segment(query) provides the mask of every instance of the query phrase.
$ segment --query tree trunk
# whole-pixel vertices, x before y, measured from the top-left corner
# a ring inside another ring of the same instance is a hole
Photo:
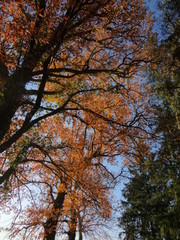
[[[57,226],[59,217],[61,213],[60,209],[61,210],[62,209],[66,193],[64,192],[59,192],[55,200],[54,199],[53,209],[54,210],[52,210],[54,214],[48,218],[45,224],[44,225],[44,240],[53,240],[55,239],[56,231]]]
[[[5,182],[9,182],[8,181],[11,175],[15,172],[15,168],[11,166],[8,170],[6,170],[4,174],[0,177],[0,185]]]
[[[82,230],[82,219],[80,215],[80,213],[78,217],[79,223],[79,240],[82,240],[83,239]]]
[[[83,240],[82,232],[80,230],[79,233],[79,240]]]
[[[7,95],[8,84],[9,80],[7,67],[6,67],[4,63],[0,61],[0,141],[1,141],[9,128],[9,121],[7,119],[8,111],[9,113],[8,106],[8,100],[6,95]]]
[[[71,219],[69,223],[68,239],[69,240],[75,240],[76,235],[77,221],[76,212],[73,208],[72,206],[71,213]]]
[[[11,121],[14,115],[17,110],[21,105],[21,101],[24,93],[25,91],[25,86],[27,82],[31,79],[31,71],[28,69],[23,69],[17,70],[10,78],[8,75],[8,71],[5,65],[1,62],[0,63],[0,72],[1,70],[0,77],[0,142],[4,137],[8,131],[9,130]]]
[[[55,44],[53,41],[52,44],[47,46],[43,48],[36,49],[36,46],[33,47],[33,43],[23,64],[21,68],[17,69],[9,78],[7,68],[4,63],[0,61],[0,143],[8,131],[13,117],[15,113],[22,103],[22,99],[25,92],[25,87],[27,83],[31,80],[32,76],[32,72],[34,68],[35,68],[45,52],[51,49]],[[58,47],[62,44],[65,33],[66,35],[66,30],[63,29],[63,22],[62,25],[62,29],[59,34],[59,38]],[[50,61],[52,52],[51,51],[43,62],[43,65],[48,65]]]
[[[71,230],[73,231],[69,231],[68,234],[68,240],[75,240],[76,234],[76,230]]]

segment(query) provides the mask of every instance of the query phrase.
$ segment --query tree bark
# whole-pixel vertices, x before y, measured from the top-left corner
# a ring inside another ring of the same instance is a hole
[[[69,231],[68,234],[68,240],[75,240],[76,234],[76,230],[72,231]]]
[[[1,141],[9,129],[11,121],[14,115],[17,110],[21,105],[21,101],[24,93],[25,91],[25,86],[27,82],[31,79],[31,70],[29,69],[20,69],[15,72],[11,77],[8,76],[8,72],[6,76],[1,76],[1,85],[0,112],[0,127],[1,125],[0,132],[0,141]]]
[[[82,229],[82,224],[80,219],[79,218],[80,223],[79,221],[79,240],[83,240]]]
[[[6,181],[7,182],[12,174],[15,172],[15,168],[14,167],[10,167],[0,178],[0,185]]]
[[[8,86],[7,86],[9,81],[8,72],[7,68],[4,63],[0,61],[0,141],[2,140],[7,131],[9,127],[9,121],[7,120],[8,110],[8,105],[7,92]]]
[[[72,205],[71,214],[71,219],[69,223],[68,239],[69,240],[75,240],[76,236],[77,221],[76,210],[72,208],[74,207]]]
[[[61,213],[62,212],[60,212],[63,206],[64,201],[66,193],[64,192],[59,192],[55,200],[54,199],[53,210],[52,208],[53,214],[54,215],[49,217],[44,225],[44,240],[53,240],[55,239],[56,231],[57,226],[59,217]]]
[[[8,70],[4,63],[0,60],[0,143],[8,131],[10,127],[11,121],[14,115],[17,110],[21,105],[23,96],[26,92],[25,85],[30,81],[32,77],[32,73],[34,69],[38,64],[41,59],[43,59],[43,56],[46,52],[46,58],[42,63],[48,65],[53,54],[56,54],[52,50],[53,47],[56,47],[56,53],[63,41],[64,37],[66,33],[66,29],[64,26],[64,20],[60,25],[57,32],[55,32],[53,37],[51,43],[41,47],[36,46],[34,40],[31,41],[31,46],[21,67],[16,69],[16,71],[10,76],[8,76]],[[47,60],[49,61],[47,64]]]
[[[79,240],[83,240],[82,232],[80,230],[79,233]]]

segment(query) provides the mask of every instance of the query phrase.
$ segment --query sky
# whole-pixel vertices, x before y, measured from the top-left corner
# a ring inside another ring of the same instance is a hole
[[[13,215],[9,214],[2,214],[1,212],[0,217],[0,227],[8,227],[10,222],[12,221],[13,217]],[[0,234],[0,240],[8,240],[11,239],[7,236],[9,235],[8,232],[4,231],[2,231],[0,230],[1,231]]]

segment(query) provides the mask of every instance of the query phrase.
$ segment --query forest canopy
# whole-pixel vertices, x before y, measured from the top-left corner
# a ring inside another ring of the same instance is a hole
[[[81,240],[86,236],[93,239],[103,237],[104,230],[110,228],[109,224],[114,218],[113,190],[123,176],[128,177],[124,170],[132,165],[140,167],[143,151],[143,158],[149,158],[155,145],[161,144],[158,139],[171,133],[167,132],[162,134],[163,118],[169,110],[174,117],[174,126],[179,129],[178,95],[179,63],[178,55],[179,41],[169,35],[169,39],[158,46],[157,36],[153,31],[153,17],[143,0],[55,0],[14,1],[3,0],[0,4],[0,164],[0,176],[1,212],[11,212],[14,217],[8,229],[11,239],[43,239],[49,240],[65,238],[71,240],[77,237]],[[173,84],[173,90],[168,88],[168,93],[163,80],[166,73],[168,83]],[[178,38],[179,28],[170,33]],[[171,56],[167,61],[169,55],[168,44],[172,45]],[[169,109],[163,107],[158,105],[160,101]],[[165,54],[161,56],[162,48]],[[151,80],[147,81],[147,74]],[[111,170],[116,166],[116,171]]]

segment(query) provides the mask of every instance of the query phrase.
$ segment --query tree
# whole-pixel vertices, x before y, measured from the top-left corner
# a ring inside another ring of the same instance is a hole
[[[112,152],[107,153],[106,148],[111,146],[105,144],[103,149],[99,147],[100,141],[100,136],[96,133],[91,133],[92,141],[87,133],[88,129],[83,124],[79,124],[78,128],[66,125],[62,130],[63,125],[54,118],[54,123],[57,122],[56,127],[61,126],[60,130],[53,133],[53,141],[50,145],[42,146],[43,142],[36,143],[36,150],[31,150],[22,156],[21,167],[19,164],[14,175],[14,181],[11,181],[11,190],[8,194],[13,194],[17,197],[11,197],[4,199],[4,203],[3,208],[9,206],[14,207],[18,213],[10,229],[14,229],[11,236],[22,236],[26,238],[30,236],[37,237],[38,240],[43,236],[44,239],[54,239],[58,232],[62,234],[68,234],[69,239],[75,239],[77,228],[81,233],[87,233],[102,225],[104,221],[110,218],[111,208],[109,191],[114,185],[113,179],[115,178],[104,164],[104,160],[105,156],[112,164],[114,156]],[[61,132],[66,138],[63,143],[57,144]],[[47,127],[43,126],[41,130],[49,132],[48,127],[53,127],[46,121]],[[26,169],[22,171],[22,166]],[[24,203],[23,199],[27,202],[29,203]]]
[[[143,143],[139,142],[137,146],[134,155],[134,159],[137,161],[128,166],[129,176],[128,175],[129,181],[125,185],[123,191],[123,199],[121,202],[121,216],[119,219],[119,227],[121,228],[121,232],[119,236],[123,239],[131,240],[140,239],[162,239],[161,237],[159,224],[155,220],[155,216],[162,216],[167,207],[167,203],[166,198],[162,198],[154,199],[154,195],[164,190],[162,185],[155,184],[152,180],[154,175],[157,170],[153,165],[155,165],[154,161],[150,158],[148,146]]]
[[[179,162],[177,162],[175,156],[177,152],[172,152],[168,153],[168,149],[162,149],[157,155],[153,154],[141,161],[139,165],[129,167],[130,181],[124,186],[123,192],[124,200],[122,200],[122,215],[119,221],[119,226],[122,230],[120,236],[125,237],[122,239],[179,239],[180,234],[179,229]],[[172,151],[171,147],[170,151]]]
[[[112,80],[112,76],[118,76],[119,79],[130,77],[137,69],[139,65],[148,60],[147,52],[144,49],[150,23],[146,14],[142,1],[130,2],[123,1],[121,2],[108,0],[104,1],[99,0],[95,1],[48,1],[42,0],[40,1],[3,1],[1,4],[1,65],[1,106],[0,111],[1,136],[2,144],[0,150],[2,152],[7,149],[14,143],[27,131],[33,126],[44,119],[55,114],[65,112],[65,109],[75,96],[82,94],[91,88],[100,90],[101,86],[95,84],[98,75],[105,74],[108,79],[108,89],[110,90],[112,86],[121,87],[121,82]],[[43,107],[45,102],[51,104],[52,100],[47,101],[45,96],[56,95],[60,95],[62,100],[56,108],[52,109],[49,105],[49,111],[45,114]],[[10,132],[10,125],[15,123],[13,121],[20,112],[22,114],[21,123],[16,131]],[[46,87],[48,83],[54,86],[52,91]],[[38,82],[38,86],[34,90],[33,85]],[[92,85],[87,84],[89,77]],[[76,86],[76,91],[71,91]],[[139,38],[138,35],[143,37]]]
[[[157,71],[153,71],[154,85],[156,96],[161,100],[157,107],[157,131],[162,138],[161,147],[157,155],[160,161],[162,161],[162,169],[166,177],[164,181],[162,176],[158,177],[164,182],[168,183],[166,194],[169,196],[170,201],[164,223],[162,223],[161,228],[163,235],[168,239],[179,239],[179,223],[180,203],[179,199],[180,194],[179,183],[180,179],[179,174],[180,161],[179,156],[179,139],[180,127],[179,123],[180,115],[179,109],[180,101],[180,63],[179,52],[180,46],[179,42],[180,24],[180,20],[179,1],[173,0],[171,1],[167,0],[160,4],[160,8],[164,17],[163,26],[163,30],[166,34],[159,47],[159,51],[164,50],[164,56],[162,59],[162,63],[158,66]]]
[[[125,233],[125,239],[179,239],[180,235],[179,226],[180,200],[179,202],[180,191],[179,184],[180,178],[179,171],[180,167],[179,150],[179,107],[180,103],[179,94],[179,66],[179,22],[179,1],[167,1],[160,2],[160,6],[164,18],[163,29],[166,38],[161,42],[159,46],[155,46],[155,53],[159,60],[157,64],[151,72],[150,81],[153,85],[155,96],[157,101],[152,103],[155,110],[156,122],[156,133],[158,137],[156,144],[159,145],[153,153],[145,155],[145,160],[141,161],[137,169],[129,169],[132,176],[129,182],[125,187],[124,191],[125,201],[122,202],[123,209],[122,217],[119,222]]]
[[[2,207],[9,206],[17,211],[17,204],[13,205],[15,198],[20,205],[20,213],[26,216],[24,229],[27,234],[37,232],[41,238],[53,239],[61,225],[63,212],[67,212],[65,221],[69,219],[69,232],[74,238],[76,226],[80,219],[76,214],[82,215],[80,209],[73,210],[72,206],[66,211],[64,207],[68,196],[68,191],[73,203],[75,195],[80,191],[87,194],[84,211],[90,211],[91,202],[102,202],[108,191],[108,183],[116,179],[103,163],[113,164],[116,156],[130,157],[133,143],[138,138],[147,138],[149,133],[147,113],[149,109],[146,104],[150,90],[146,88],[140,80],[140,72],[145,63],[149,62],[150,58],[147,41],[151,36],[151,18],[147,13],[143,1],[90,0],[46,1],[9,1],[3,0],[0,5],[1,36],[0,43],[0,66],[1,70],[0,81],[1,90],[0,103],[1,174],[0,178],[1,192],[5,196]],[[98,177],[98,186],[96,190],[94,181],[84,182],[83,171]],[[21,205],[22,192],[29,206]],[[106,216],[106,209],[102,204],[102,215]],[[76,186],[77,190],[73,193],[72,189]],[[93,207],[101,210],[95,203]],[[82,176],[82,181],[77,179]],[[109,208],[107,196],[106,202]],[[70,227],[75,224],[74,229]],[[71,220],[74,224],[70,224]]]
[[[38,127],[43,121],[55,115],[60,115],[63,120],[68,116],[69,120],[78,119],[90,127],[95,120],[110,125],[110,129],[116,129],[120,132],[132,129],[132,134],[136,135],[136,130],[145,128],[146,120],[143,116],[144,107],[140,102],[135,104],[134,99],[143,99],[141,93],[143,89],[137,81],[130,83],[129,79],[133,77],[143,63],[149,59],[148,53],[145,49],[150,27],[150,19],[142,2],[112,1],[39,1],[10,1],[2,1],[1,6],[1,69],[1,118],[1,136],[2,140],[0,148],[3,168],[0,180],[1,184],[7,181],[14,172],[17,165],[21,162],[18,156],[12,166],[8,167],[9,163],[5,158],[8,152],[20,147],[19,154],[29,149],[28,145],[24,150],[24,138],[26,139],[26,132],[31,135],[28,131],[38,131]],[[118,112],[121,105],[125,105],[122,115]],[[117,102],[120,96],[121,102]],[[132,104],[130,109],[128,103]],[[138,87],[140,91],[136,92]]]
[[[111,95],[117,94],[117,99],[121,93],[124,97],[122,104],[127,105],[128,101],[138,98],[142,99],[140,87],[139,95],[136,91],[140,84],[138,82],[133,85],[129,83],[129,79],[133,77],[144,63],[149,60],[148,50],[146,51],[146,42],[151,30],[150,19],[142,2],[112,1],[45,1],[10,1],[2,1],[1,6],[1,63],[1,106],[0,110],[1,140],[0,151],[3,155],[5,151],[14,146],[23,135],[33,127],[37,129],[41,122],[55,115],[61,115],[63,120],[67,115],[72,120],[78,118],[89,126],[91,122],[90,118],[95,118],[112,125],[121,132],[121,128],[130,129],[145,128],[146,121],[143,117],[143,106],[133,104],[134,109],[128,110],[126,119],[117,115],[118,109],[117,100],[112,100]],[[5,182],[13,172],[14,165],[1,174],[0,183]],[[110,101],[106,101],[106,107],[103,102],[106,96]],[[94,104],[91,103],[94,97]]]
[[[162,110],[167,108],[167,111],[172,111],[176,118],[178,128],[180,128],[179,121],[180,116],[179,109],[180,97],[179,91],[180,87],[179,83],[180,75],[180,60],[179,56],[180,48],[179,40],[180,26],[180,10],[179,1],[173,0],[168,0],[158,4],[161,11],[163,19],[162,27],[162,35],[163,39],[158,46],[155,44],[155,53],[158,57],[159,61],[155,68],[153,68],[150,76],[150,80],[153,84],[156,95],[161,102],[162,100]]]

